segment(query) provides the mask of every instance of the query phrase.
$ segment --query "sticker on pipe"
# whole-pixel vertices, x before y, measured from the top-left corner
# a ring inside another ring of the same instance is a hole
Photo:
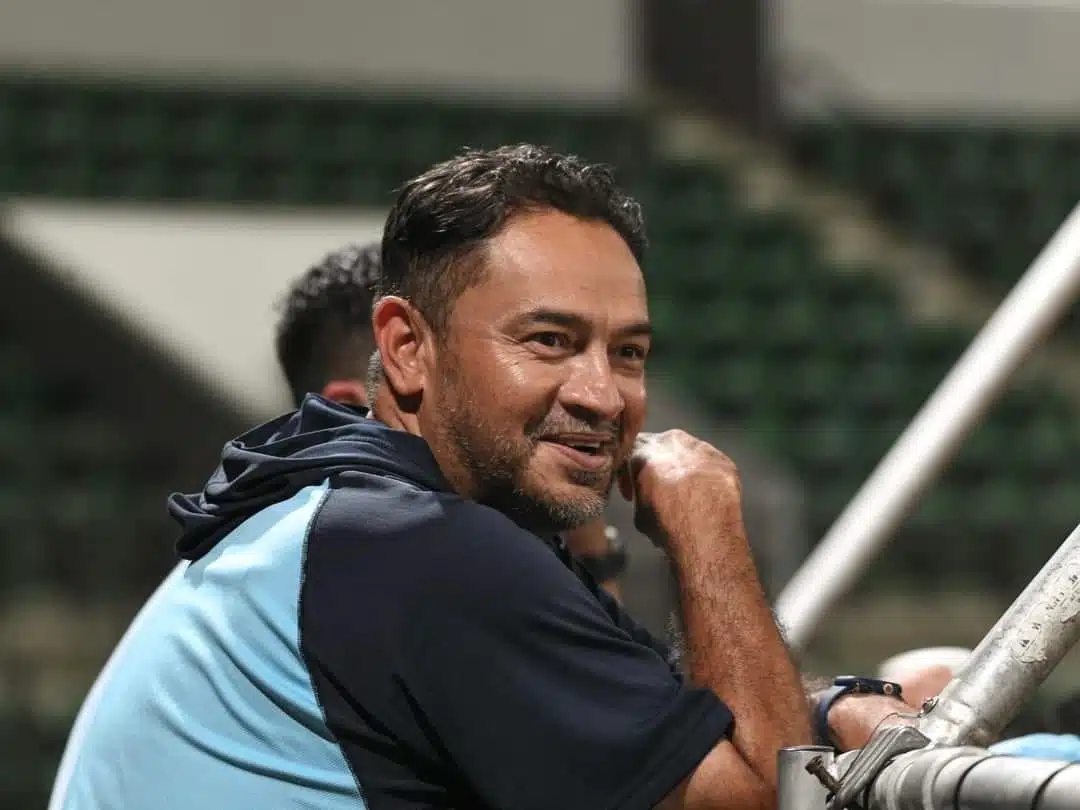
[[[1054,626],[1075,620],[1080,613],[1080,563],[1074,563],[1066,566],[1045,585],[1039,598],[1032,604],[1020,626],[1017,636],[1011,643],[1011,651],[1015,659],[1024,664],[1033,664],[1045,662],[1050,641],[1057,632]]]

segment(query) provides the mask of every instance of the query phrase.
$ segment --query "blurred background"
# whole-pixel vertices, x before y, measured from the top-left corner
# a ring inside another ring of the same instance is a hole
[[[652,245],[647,268],[657,339],[651,375],[655,425],[688,427],[718,441],[743,470],[750,532],[769,590],[776,595],[1080,197],[1080,2],[940,0],[520,0],[97,0],[5,0],[0,11],[0,808],[42,808],[73,713],[134,611],[172,564],[173,531],[163,511],[167,493],[201,487],[227,438],[288,408],[272,352],[274,305],[288,282],[332,248],[377,237],[394,188],[403,180],[462,149],[529,140],[611,163],[645,206]],[[1080,518],[1080,320],[1069,318],[1019,375],[861,582],[819,629],[803,663],[818,672],[871,671],[888,655],[919,645],[974,645]],[[654,626],[664,567],[656,551],[634,537],[634,560],[623,587],[629,604]],[[1070,658],[1045,687],[1052,696],[1078,686],[1080,663]]]

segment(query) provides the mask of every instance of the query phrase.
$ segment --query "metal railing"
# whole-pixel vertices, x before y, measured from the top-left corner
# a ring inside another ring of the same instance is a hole
[[[1078,204],[1025,273],[820,542],[781,593],[775,607],[790,646],[803,649],[829,609],[846,592],[887,543],[893,530],[914,506],[918,497],[933,481],[1027,355],[1055,325],[1080,292],[1080,208]]]
[[[841,810],[856,806],[877,810],[954,810],[958,808],[1035,808],[1049,810],[1080,807],[1080,764],[996,755],[981,747],[992,743],[1080,637],[1080,529],[1078,525],[980,643],[961,670],[939,695],[925,704],[914,728],[896,725],[882,727],[862,750],[844,754],[833,761],[830,753],[811,746],[785,750],[779,754],[780,810]]]

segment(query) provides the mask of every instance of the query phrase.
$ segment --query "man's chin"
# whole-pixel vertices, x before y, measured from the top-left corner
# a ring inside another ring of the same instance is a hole
[[[532,495],[532,500],[540,507],[555,531],[563,531],[578,528],[602,517],[605,511],[607,500],[606,495],[589,487],[571,486]]]
[[[609,472],[602,475],[588,473],[584,475],[575,473],[568,475],[564,467],[553,467],[533,463],[518,480],[513,498],[516,519],[528,522],[531,529],[538,532],[563,531],[578,527],[603,516],[611,491],[612,477]]]

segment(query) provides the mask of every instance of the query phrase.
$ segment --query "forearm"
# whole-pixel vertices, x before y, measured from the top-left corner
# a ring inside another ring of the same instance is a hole
[[[686,644],[686,670],[693,680],[712,689],[732,710],[736,718],[733,743],[754,771],[771,783],[775,782],[776,755],[778,748],[811,743],[807,704],[798,675],[770,611],[752,559],[739,516],[735,514],[726,520],[712,521],[717,535],[706,542],[674,544],[673,558],[678,576]]]
[[[899,714],[913,711],[913,707],[895,698],[862,695],[858,696],[845,696],[835,703],[828,717],[830,740],[841,750],[850,750],[863,746],[872,732],[882,721],[901,722]],[[801,687],[805,700],[807,713],[811,719],[815,716],[822,693],[832,685],[833,679],[822,676],[803,673],[800,677]],[[683,609],[681,603],[670,618],[670,632],[673,644],[679,645],[680,660],[686,660]]]

